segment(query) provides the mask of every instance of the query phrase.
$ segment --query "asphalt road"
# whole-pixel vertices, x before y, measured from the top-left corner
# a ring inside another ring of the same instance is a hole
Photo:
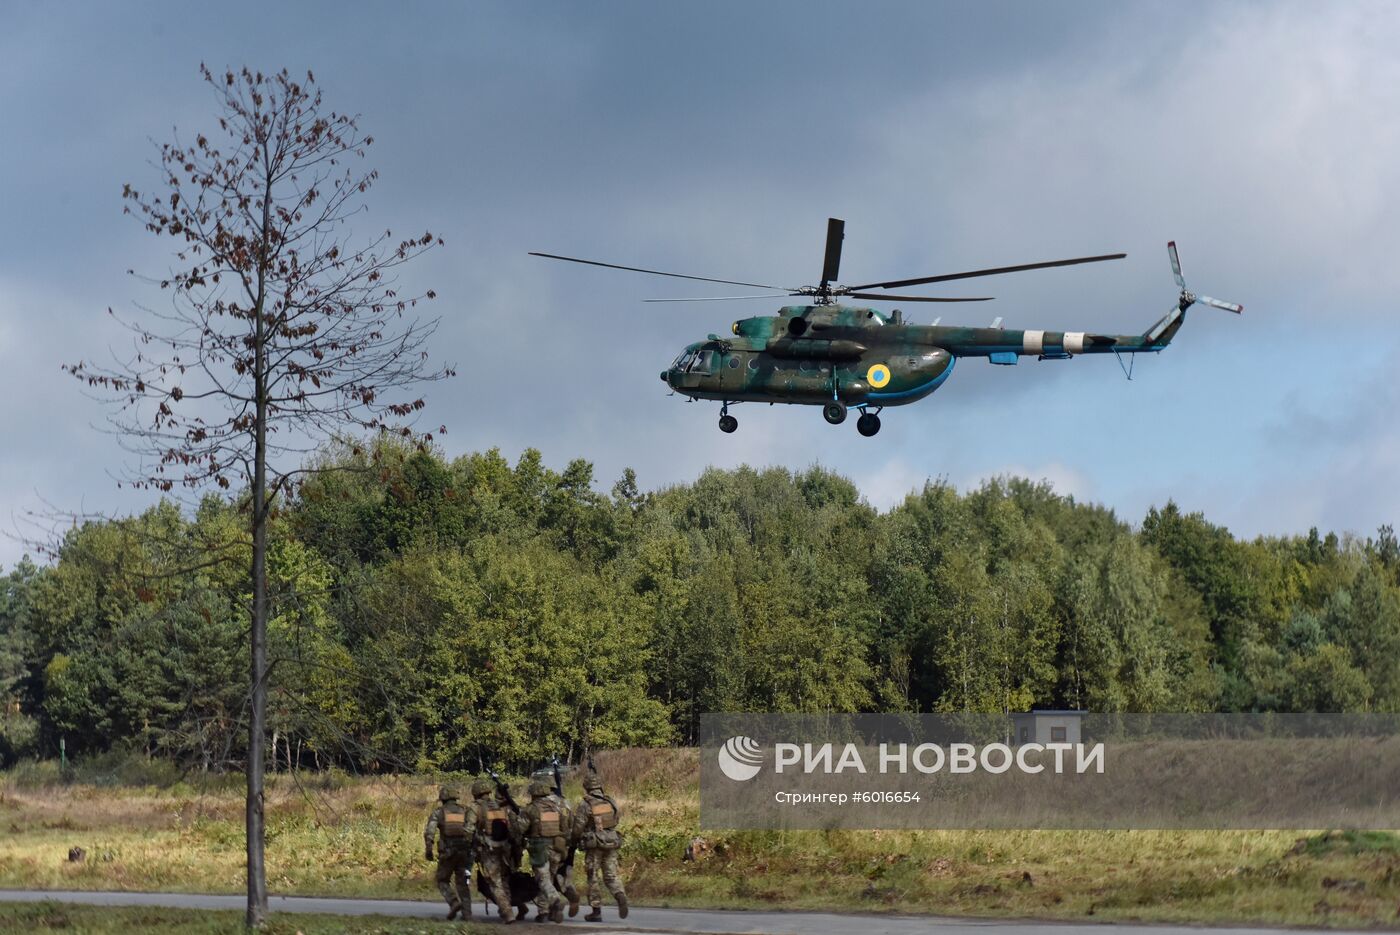
[[[613,906],[607,905],[604,924],[584,923],[581,914],[560,926],[605,935],[616,932],[654,931],[727,935],[913,935],[920,932],[941,935],[1107,935],[1104,924],[959,919],[943,917],[777,911],[727,911],[634,907],[625,923],[617,920]],[[242,910],[245,898],[239,895],[70,891],[0,890],[0,902],[53,900],[68,903],[109,906],[156,906],[191,909]],[[445,907],[437,902],[271,896],[269,901],[271,912],[308,912],[337,914],[443,918]],[[1111,924],[1111,935],[1179,935],[1191,929],[1167,925]],[[1229,935],[1297,935],[1298,929],[1258,928],[1230,928]],[[472,907],[477,920],[484,918],[480,900]],[[551,931],[531,924],[525,931]]]

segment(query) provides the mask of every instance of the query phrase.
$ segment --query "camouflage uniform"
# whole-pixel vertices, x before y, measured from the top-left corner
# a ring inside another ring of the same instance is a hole
[[[628,902],[619,873],[619,850],[622,845],[622,837],[617,828],[621,813],[614,799],[604,793],[599,776],[590,772],[584,779],[585,796],[574,813],[573,825],[575,841],[584,849],[589,903],[592,911],[584,918],[589,921],[600,921],[602,899],[599,879],[616,900],[619,917],[625,919],[628,914]]]
[[[472,813],[476,835],[476,857],[480,873],[490,884],[493,898],[503,922],[510,923],[516,919],[511,904],[508,880],[514,843],[508,807],[493,796],[493,784],[485,780],[476,780],[471,789],[473,797]]]
[[[510,836],[509,858],[506,868],[507,874],[520,868],[524,853],[524,841],[516,824],[512,821],[509,828]],[[499,808],[505,809],[513,815],[517,809],[516,805],[507,800],[506,796],[499,791],[494,795],[494,800]]]
[[[548,783],[536,780],[527,788],[532,800],[521,809],[517,817],[517,826],[526,838],[531,867],[540,888],[535,903],[539,910],[538,921],[546,915],[553,921],[562,923],[565,900],[555,886],[554,876],[566,853],[569,828],[565,827],[567,811],[560,809],[558,799],[552,795]]]
[[[550,848],[550,867],[556,888],[568,903],[568,914],[571,918],[577,914],[579,906],[579,895],[573,881],[573,850],[578,841],[573,833],[574,820],[570,806],[563,797],[552,791],[547,799],[561,812],[561,828],[564,839],[562,848]]]
[[[453,919],[460,913],[465,917],[470,915],[471,907],[469,876],[473,857],[472,850],[475,820],[474,811],[458,804],[458,791],[448,785],[439,789],[439,804],[429,818],[424,831],[425,859],[432,861],[435,839],[438,845],[435,881],[449,908],[447,919]]]

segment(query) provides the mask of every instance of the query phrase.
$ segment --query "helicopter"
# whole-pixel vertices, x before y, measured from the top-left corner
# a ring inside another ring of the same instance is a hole
[[[733,434],[739,424],[728,408],[742,402],[818,405],[829,424],[843,424],[852,408],[859,411],[856,429],[865,438],[879,433],[883,408],[906,405],[928,397],[950,377],[959,358],[984,357],[993,365],[1015,365],[1023,355],[1040,360],[1065,360],[1081,354],[1114,354],[1130,380],[1132,355],[1163,351],[1184,323],[1186,311],[1197,303],[1240,314],[1244,306],[1194,294],[1186,286],[1174,240],[1168,243],[1169,261],[1180,293],[1174,306],[1141,335],[1108,335],[1080,332],[1002,329],[1000,316],[987,327],[924,325],[906,322],[899,308],[887,314],[871,307],[843,304],[839,299],[942,303],[985,302],[993,297],[941,297],[870,292],[1027,271],[1124,259],[1124,252],[854,285],[838,285],[845,224],[841,219],[829,218],[821,279],[817,286],[787,287],[675,273],[531,251],[532,256],[659,276],[778,291],[763,294],[644,300],[650,302],[719,301],[802,296],[807,303],[782,306],[776,315],[742,318],[733,322],[730,338],[713,334],[686,347],[659,376],[673,391],[693,400],[720,401],[719,430]]]

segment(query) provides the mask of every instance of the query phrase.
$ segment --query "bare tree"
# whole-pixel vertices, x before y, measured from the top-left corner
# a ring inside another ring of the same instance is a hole
[[[152,234],[175,238],[175,263],[166,275],[150,281],[169,294],[170,308],[121,322],[134,334],[132,352],[100,367],[84,361],[65,368],[110,405],[109,423],[136,458],[124,482],[164,492],[213,484],[247,490],[247,530],[251,539],[250,676],[247,765],[247,924],[261,925],[267,910],[264,840],[263,780],[266,734],[268,585],[265,567],[269,512],[306,472],[321,469],[306,456],[332,437],[389,431],[427,444],[433,435],[415,433],[411,422],[425,403],[410,392],[419,384],[452,375],[451,369],[429,367],[425,347],[438,322],[413,319],[409,310],[435,293],[400,294],[394,278],[399,267],[442,242],[431,234],[396,242],[388,231],[356,247],[348,225],[378,173],[360,162],[373,139],[360,131],[355,117],[326,109],[311,73],[298,82],[284,70],[271,76],[245,69],[217,75],[201,65],[201,75],[216,93],[218,131],[160,145],[158,166],[163,178],[158,195],[125,186],[123,197]]]

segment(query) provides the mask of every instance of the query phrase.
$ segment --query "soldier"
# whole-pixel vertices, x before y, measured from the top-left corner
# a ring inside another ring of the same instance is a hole
[[[452,921],[459,913],[465,918],[471,915],[471,900],[469,886],[469,873],[472,861],[473,825],[469,820],[468,810],[458,803],[459,793],[455,787],[443,785],[439,791],[439,804],[429,818],[424,830],[425,860],[434,860],[433,848],[436,839],[438,845],[436,883],[449,908],[447,919]]]
[[[564,825],[565,816],[546,781],[537,780],[530,783],[528,790],[532,800],[521,809],[517,817],[517,827],[525,837],[532,870],[539,885],[539,892],[535,900],[538,911],[535,921],[543,921],[546,917],[555,922],[562,922],[565,901],[556,888],[554,882],[554,875],[566,852],[569,830]]]
[[[618,853],[622,843],[622,836],[617,829],[620,813],[615,800],[604,793],[602,783],[596,772],[590,771],[584,779],[585,796],[574,813],[574,838],[585,851],[585,864],[590,912],[584,917],[585,921],[602,921],[600,875],[602,884],[613,896],[617,904],[619,917],[624,919],[628,916],[629,906],[619,873]]]
[[[551,848],[550,855],[551,874],[556,888],[567,901],[569,918],[575,917],[579,908],[579,894],[573,882],[573,860],[577,839],[573,833],[574,820],[570,807],[560,792],[551,789],[548,798],[560,812],[561,824],[564,840],[562,848]]]
[[[510,837],[509,860],[507,866],[507,873],[519,870],[523,856],[523,838],[513,822],[510,826]],[[498,780],[498,784],[493,799],[500,808],[507,809],[512,816],[518,814],[519,806],[513,799],[508,786]]]
[[[509,885],[510,856],[514,846],[508,807],[493,795],[493,783],[484,779],[477,779],[470,788],[473,796],[472,811],[476,843],[476,857],[480,873],[490,884],[491,896],[503,921],[508,924],[516,920],[512,906]]]

